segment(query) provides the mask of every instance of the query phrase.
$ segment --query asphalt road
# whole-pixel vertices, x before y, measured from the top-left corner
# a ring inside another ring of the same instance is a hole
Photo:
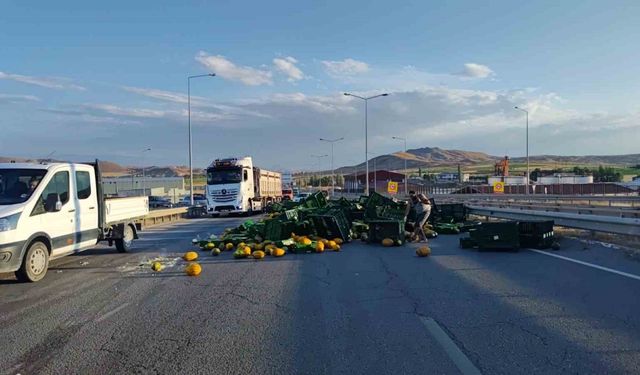
[[[242,218],[196,219],[145,231],[134,252],[125,255],[102,247],[55,261],[43,282],[22,285],[7,277],[0,279],[0,374],[103,374],[107,373],[278,374],[473,374],[640,373],[640,263],[622,250],[565,239],[555,257],[527,250],[516,252],[480,252],[457,248],[457,236],[442,236],[432,241],[433,256],[417,259],[414,244],[393,249],[353,243],[344,246],[342,251],[269,258],[262,261],[233,260],[229,251],[216,258],[201,251],[202,276],[189,278],[182,273],[184,263],[176,258],[191,247],[191,238],[221,232],[224,227],[238,224]],[[150,260],[160,256],[174,265],[157,274],[147,268]]]

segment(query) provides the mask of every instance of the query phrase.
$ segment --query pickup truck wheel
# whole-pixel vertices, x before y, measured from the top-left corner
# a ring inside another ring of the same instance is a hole
[[[15,275],[18,280],[24,282],[35,282],[41,280],[46,275],[49,262],[49,252],[47,247],[43,242],[36,241],[31,244],[24,257],[20,269],[15,272]]]
[[[123,253],[127,252],[131,249],[133,242],[134,238],[134,234],[133,230],[130,225],[125,225],[123,232],[123,239],[116,239],[115,242],[116,248],[118,252]]]

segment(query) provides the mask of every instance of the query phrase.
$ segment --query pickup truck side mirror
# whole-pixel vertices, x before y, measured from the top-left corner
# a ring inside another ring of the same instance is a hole
[[[62,203],[58,194],[54,193],[51,193],[47,195],[44,206],[46,212],[57,212],[61,210],[62,208]]]

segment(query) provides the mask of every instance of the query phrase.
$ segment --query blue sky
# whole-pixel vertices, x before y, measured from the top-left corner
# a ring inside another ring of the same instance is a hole
[[[98,2],[76,1],[5,1],[0,12],[0,155],[40,157],[54,151],[57,157],[84,159],[98,157],[128,164],[186,164],[186,75],[215,72],[218,77],[192,80],[195,164],[202,165],[219,156],[253,155],[261,165],[273,168],[314,168],[316,161],[309,155],[329,152],[328,145],[318,142],[318,137],[345,137],[345,141],[336,145],[336,165],[360,162],[364,155],[362,102],[341,96],[344,90],[366,95],[389,92],[393,95],[370,102],[370,149],[377,153],[397,152],[401,145],[390,136],[407,136],[410,148],[432,146],[521,156],[524,148],[524,117],[512,107],[518,105],[531,110],[531,154],[611,154],[640,152],[640,49],[640,3],[636,1],[496,1],[489,3],[473,1],[267,1],[244,2],[232,1],[120,1]],[[152,148],[142,159],[141,149]]]

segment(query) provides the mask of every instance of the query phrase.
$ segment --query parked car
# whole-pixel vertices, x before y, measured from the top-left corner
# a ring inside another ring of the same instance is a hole
[[[299,202],[304,199],[310,196],[310,193],[298,193],[298,194],[294,196],[293,201],[295,202]]]
[[[160,208],[173,208],[174,206],[169,199],[163,197],[157,196],[149,196],[149,208],[153,209]]]
[[[193,195],[194,201],[194,205],[197,206],[206,206],[207,204],[207,200],[205,195],[203,194],[195,194]],[[191,206],[190,195],[186,195],[181,201],[181,205],[184,206]]]

